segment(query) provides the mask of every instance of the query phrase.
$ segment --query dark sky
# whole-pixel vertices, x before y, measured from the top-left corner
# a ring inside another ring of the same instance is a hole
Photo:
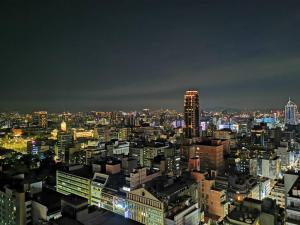
[[[102,110],[129,110],[145,108],[174,108],[182,111],[184,90],[191,88],[199,90],[201,107],[222,106],[240,108],[282,108],[290,95],[296,103],[300,102],[300,0],[288,1],[261,0],[255,1],[207,0],[183,1],[170,0],[107,0],[82,1],[46,0],[41,1],[15,0],[0,0],[0,110],[17,110],[28,111],[42,109],[53,111]]]

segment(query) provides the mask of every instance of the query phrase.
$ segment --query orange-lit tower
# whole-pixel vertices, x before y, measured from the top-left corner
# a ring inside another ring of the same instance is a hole
[[[199,96],[198,91],[192,90],[187,90],[184,96],[184,116],[185,124],[184,133],[186,138],[200,137],[199,136]]]

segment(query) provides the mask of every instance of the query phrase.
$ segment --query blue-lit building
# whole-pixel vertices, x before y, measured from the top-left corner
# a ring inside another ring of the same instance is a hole
[[[41,143],[37,141],[33,141],[35,140],[31,141],[28,141],[27,144],[27,153],[33,155],[38,155],[40,153],[41,147]]]
[[[289,99],[289,100],[286,106],[285,107],[285,124],[290,125],[297,125],[298,123],[298,112],[297,105]]]

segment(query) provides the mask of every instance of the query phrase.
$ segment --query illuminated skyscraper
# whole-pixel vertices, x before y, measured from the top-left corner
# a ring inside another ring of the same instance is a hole
[[[291,99],[290,98],[286,106],[285,107],[285,124],[292,125],[297,125],[298,123],[298,112],[297,105],[291,101]]]
[[[187,90],[184,96],[184,112],[185,126],[184,131],[186,139],[187,138],[199,137],[199,98],[198,91],[193,90],[189,90],[188,92]]]
[[[57,156],[60,161],[64,162],[68,161],[68,155],[67,153],[69,148],[72,144],[72,135],[70,134],[65,133],[61,132],[63,133],[59,133],[57,138],[56,153]]]
[[[34,112],[33,119],[33,121],[39,125],[39,126],[43,128],[47,128],[48,124],[47,113],[46,111],[40,111],[38,112]]]

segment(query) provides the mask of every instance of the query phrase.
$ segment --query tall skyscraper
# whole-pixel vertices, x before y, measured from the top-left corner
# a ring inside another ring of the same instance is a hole
[[[186,138],[200,137],[199,136],[199,98],[198,91],[192,90],[187,90],[184,96],[184,116],[185,124],[184,133]]]
[[[62,161],[63,162],[68,162],[69,158],[68,153],[68,151],[73,142],[72,135],[67,133],[62,132],[60,133],[59,133],[57,138],[56,153],[58,160]]]
[[[298,112],[297,105],[289,99],[289,100],[286,106],[285,107],[285,124],[290,125],[297,125],[298,123]]]
[[[41,127],[43,128],[47,128],[48,124],[47,112],[45,111],[40,111],[38,112],[34,112],[33,117],[33,122],[37,124]]]

